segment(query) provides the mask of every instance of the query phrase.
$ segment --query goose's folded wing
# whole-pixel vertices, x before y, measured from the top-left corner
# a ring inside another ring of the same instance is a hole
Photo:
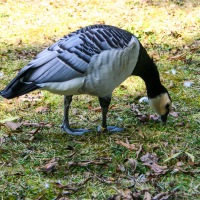
[[[133,35],[130,33],[121,29],[115,27],[103,25],[94,25],[81,29],[70,34],[64,37],[54,44],[37,55],[35,59],[33,60],[19,72],[17,76],[12,80],[4,90],[5,93],[8,90],[13,90],[13,84],[16,90],[20,87],[20,95],[38,88],[35,87],[41,83],[60,82],[65,82],[73,79],[78,77],[82,77],[86,71],[92,57],[106,50],[115,49],[122,49],[126,48],[130,41]],[[25,89],[23,92],[23,86],[17,83],[25,83]],[[29,89],[28,85],[32,86]]]
[[[121,49],[126,48],[131,39],[132,34],[120,29],[110,26],[99,26],[97,25],[84,28],[69,35],[63,38],[48,48],[43,51],[20,72],[25,74],[24,75],[23,81],[28,82],[44,83],[45,82],[60,82],[67,81],[80,76],[85,73],[89,63],[93,55],[98,54],[106,50],[113,49]]]

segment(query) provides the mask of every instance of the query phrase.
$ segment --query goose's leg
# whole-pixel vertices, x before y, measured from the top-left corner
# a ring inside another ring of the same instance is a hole
[[[101,107],[102,113],[102,126],[98,126],[98,132],[103,132],[107,131],[112,132],[119,132],[123,131],[123,128],[121,128],[114,126],[107,126],[107,115],[109,107],[111,101],[111,97],[105,97],[103,98],[99,97],[99,102]]]
[[[64,117],[63,122],[61,128],[66,132],[69,134],[76,135],[81,135],[85,133],[90,131],[91,130],[83,129],[74,129],[70,128],[69,121],[69,111],[70,105],[72,101],[72,96],[64,96]]]

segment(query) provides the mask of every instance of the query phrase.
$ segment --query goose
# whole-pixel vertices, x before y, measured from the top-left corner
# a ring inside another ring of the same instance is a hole
[[[161,83],[158,70],[156,65],[138,39],[132,33],[114,26],[106,25],[92,25],[80,29],[65,36],[55,43],[38,54],[30,63],[20,70],[18,74],[0,93],[3,98],[11,99],[23,95],[37,89],[46,90],[54,94],[64,95],[64,116],[62,125],[62,129],[69,134],[77,135],[81,135],[91,130],[88,129],[74,129],[70,127],[69,118],[69,110],[73,95],[77,95],[86,94],[98,97],[102,113],[102,125],[97,129],[100,131],[107,131],[116,132],[124,130],[115,126],[107,126],[107,116],[108,110],[111,100],[113,90],[131,75],[138,76],[142,78],[145,84],[150,105],[157,114],[161,116],[162,123],[166,123],[168,114],[172,106],[172,101],[166,88]]]

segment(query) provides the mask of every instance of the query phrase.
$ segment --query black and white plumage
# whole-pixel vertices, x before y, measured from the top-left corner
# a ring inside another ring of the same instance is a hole
[[[102,110],[102,128],[115,131],[119,131],[122,129],[115,127],[107,127],[106,118],[113,90],[131,75],[140,76],[145,82],[150,103],[153,109],[160,115],[162,120],[166,121],[171,105],[171,99],[165,87],[161,84],[158,71],[156,66],[136,37],[127,31],[112,26],[104,25],[93,25],[78,30],[64,37],[54,44],[37,55],[35,59],[25,66],[0,94],[2,96],[9,99],[22,95],[37,89],[42,89],[65,96],[64,103],[64,118],[62,128],[68,133],[78,135],[82,134],[87,131],[83,129],[75,130],[70,128],[68,116],[69,108],[73,95],[87,94],[97,96],[99,100]]]

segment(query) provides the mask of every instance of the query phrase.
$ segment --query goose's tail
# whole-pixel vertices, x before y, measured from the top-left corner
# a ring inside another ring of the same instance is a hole
[[[17,77],[11,81],[1,92],[0,90],[0,95],[5,98],[7,99],[11,99],[25,94],[32,91],[37,89],[40,88],[36,85],[37,84],[33,82],[27,83],[25,83],[20,80],[20,77]]]

